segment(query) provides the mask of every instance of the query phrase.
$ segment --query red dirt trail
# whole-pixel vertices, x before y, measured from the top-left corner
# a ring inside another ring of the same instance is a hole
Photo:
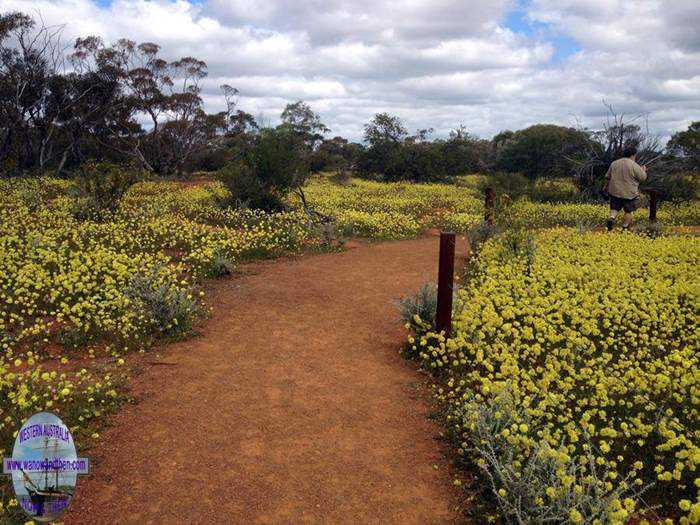
[[[416,290],[425,280],[437,280],[438,237],[432,236],[418,240],[356,245],[345,252],[277,259],[245,266],[241,275],[214,283],[209,298],[214,307],[212,318],[203,323],[202,335],[168,346],[158,359],[173,366],[151,366],[133,380],[132,390],[142,401],[126,407],[110,419],[112,426],[103,432],[98,446],[85,454],[91,458],[91,475],[79,481],[75,499],[64,518],[67,524],[190,523],[273,524],[329,523],[334,524],[453,524],[459,519],[447,461],[441,456],[437,425],[428,418],[429,406],[424,378],[397,351],[406,338],[393,300]],[[467,246],[458,243],[458,254],[463,258]]]

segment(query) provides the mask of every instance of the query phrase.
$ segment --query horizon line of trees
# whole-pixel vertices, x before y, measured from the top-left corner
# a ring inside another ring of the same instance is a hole
[[[204,111],[201,83],[207,74],[207,63],[190,56],[169,62],[162,57],[160,45],[122,39],[109,45],[97,36],[80,37],[70,46],[61,43],[61,27],[48,27],[23,13],[0,14],[0,173],[7,176],[51,172],[65,177],[99,161],[131,167],[160,176],[181,175],[198,171],[233,171],[243,194],[266,193],[267,206],[273,208],[286,186],[299,187],[309,173],[324,171],[348,172],[382,180],[436,181],[471,172],[518,172],[529,178],[575,176],[582,189],[594,189],[609,166],[629,146],[638,147],[640,162],[655,162],[654,169],[660,173],[700,170],[700,122],[693,122],[687,130],[675,134],[664,149],[634,118],[627,119],[608,106],[610,117],[600,130],[579,129],[551,124],[537,124],[518,131],[502,131],[489,140],[479,139],[461,125],[445,138],[429,139],[433,129],[421,129],[411,134],[399,117],[379,112],[364,127],[363,143],[352,142],[340,136],[328,137],[331,131],[302,99],[287,105],[280,115],[280,124],[274,127],[261,125],[251,114],[237,108],[237,89],[227,85],[221,86],[226,106],[217,114]]]

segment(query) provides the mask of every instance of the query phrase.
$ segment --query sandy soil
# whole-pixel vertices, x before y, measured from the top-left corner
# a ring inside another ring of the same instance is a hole
[[[441,456],[437,425],[428,418],[429,404],[424,377],[396,352],[406,338],[393,301],[417,289],[426,279],[437,281],[438,237],[432,236],[423,239],[375,244],[356,244],[346,252],[266,261],[247,266],[241,275],[215,282],[210,295],[214,310],[199,336],[164,347],[150,362],[156,362],[133,380],[133,392],[142,400],[116,413],[96,448],[85,453],[92,460],[92,474],[79,481],[76,497],[64,518],[67,524],[112,523],[430,524],[453,523],[459,519],[448,462]],[[467,248],[461,243],[457,249],[462,257]]]

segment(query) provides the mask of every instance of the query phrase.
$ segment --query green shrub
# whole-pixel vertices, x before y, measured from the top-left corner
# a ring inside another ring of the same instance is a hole
[[[684,172],[655,177],[650,177],[649,181],[642,185],[642,191],[655,190],[659,193],[659,199],[663,201],[678,202],[687,202],[700,199],[700,172]]]
[[[537,202],[573,202],[579,199],[578,191],[572,180],[568,179],[539,179],[528,184],[527,194],[530,199]]]
[[[562,177],[570,174],[570,165],[569,158],[580,158],[587,150],[589,139],[585,133],[571,128],[545,124],[538,124],[515,132],[507,139],[499,152],[496,164],[497,168],[506,171],[524,173],[531,180],[541,177]]]
[[[281,211],[285,209],[284,198],[291,191],[302,187],[309,173],[306,146],[298,134],[286,128],[264,129],[256,141],[243,156],[242,160],[229,164],[220,172],[221,180],[230,191],[232,200],[230,204],[240,207],[248,207],[270,211]]]
[[[226,165],[219,173],[221,180],[231,193],[230,205],[241,208],[249,208],[270,211],[279,211],[284,209],[283,195],[274,189],[265,187],[256,175],[253,169],[242,161],[238,161]]]
[[[78,218],[88,218],[92,215],[104,212],[117,212],[122,197],[131,186],[139,180],[138,174],[133,170],[105,162],[91,161],[82,166],[77,178],[75,186],[77,199],[74,212]]]
[[[482,193],[488,188],[492,188],[495,192],[497,196],[507,195],[512,201],[522,196],[526,195],[530,181],[523,175],[519,173],[514,173],[496,172],[477,181],[477,186]]]
[[[525,197],[534,202],[574,202],[579,200],[579,193],[572,180],[563,178],[549,179],[540,178],[533,181],[518,173],[511,173],[497,172],[487,177],[483,177],[477,180],[477,186],[483,193],[486,188],[493,188],[497,198],[507,197],[507,201],[514,201]]]
[[[517,257],[523,256],[529,261],[534,260],[536,249],[534,232],[530,229],[519,228],[506,231],[503,237],[503,250],[506,257],[510,256]]]
[[[79,221],[96,220],[104,220],[108,214],[106,211],[101,211],[93,198],[77,196],[70,201],[70,211],[73,217]]]
[[[58,337],[60,344],[66,348],[75,348],[75,349],[84,347],[91,339],[91,334],[83,328],[75,327],[67,327],[60,331]]]

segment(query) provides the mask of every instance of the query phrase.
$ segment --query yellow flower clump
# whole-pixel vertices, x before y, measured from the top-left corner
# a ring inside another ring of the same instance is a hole
[[[490,239],[475,258],[470,278],[459,293],[451,340],[432,333],[423,334],[411,347],[427,366],[448,377],[448,387],[440,390],[440,398],[451,407],[450,422],[463,450],[472,449],[472,433],[480,407],[507,389],[519,408],[518,413],[498,414],[510,422],[501,435],[518,451],[514,461],[516,470],[527,462],[530,452],[544,444],[577,463],[592,455],[609,492],[623,484],[642,486],[653,483],[644,498],[662,505],[671,516],[682,510],[681,523],[698,523],[700,518],[700,343],[699,315],[700,311],[700,237],[670,236],[653,239],[633,234],[581,234],[572,230],[554,229],[534,234],[534,247],[514,247],[505,239]],[[630,501],[609,511],[620,515],[611,522],[620,521],[628,514]],[[574,508],[569,518],[578,523],[581,516]],[[563,478],[558,482],[565,487],[574,481]]]

